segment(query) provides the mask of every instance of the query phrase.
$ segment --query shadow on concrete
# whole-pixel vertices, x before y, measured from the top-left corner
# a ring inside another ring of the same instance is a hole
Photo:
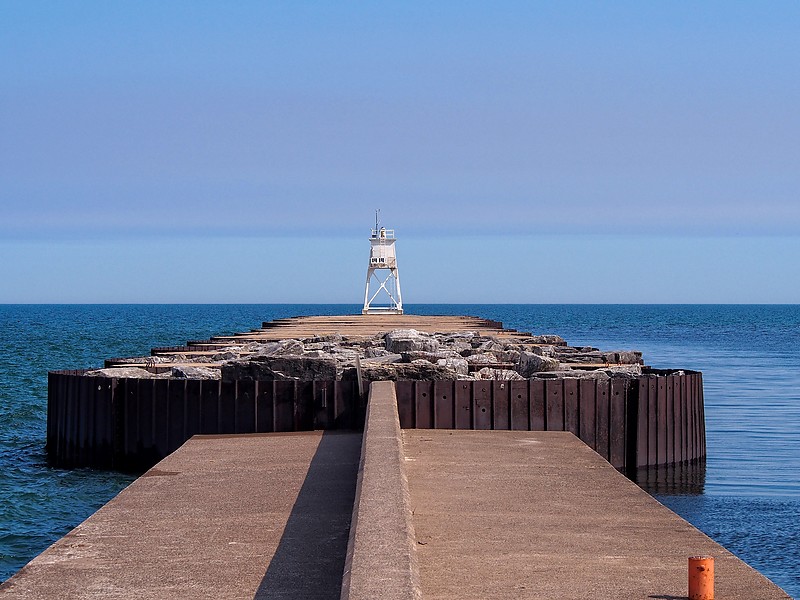
[[[663,595],[651,595],[647,597],[651,599],[668,600],[688,600],[690,599],[686,596]]]
[[[323,435],[286,525],[282,538],[255,595],[255,599],[338,599],[340,594],[354,500],[362,437],[360,433],[326,431]]]

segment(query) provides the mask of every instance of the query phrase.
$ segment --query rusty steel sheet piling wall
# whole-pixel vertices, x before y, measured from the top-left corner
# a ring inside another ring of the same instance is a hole
[[[284,432],[323,429],[357,429],[363,426],[364,407],[355,381],[234,381],[150,378],[136,379],[87,376],[85,371],[57,371],[49,373],[48,400],[47,453],[52,465],[63,467],[92,467],[141,472],[176,449],[194,434],[218,434]],[[631,474],[640,468],[683,463],[706,456],[701,373],[652,371],[634,379],[537,379],[518,381],[398,381],[395,385],[402,428],[525,430],[572,432],[617,468]]]
[[[628,380],[566,379],[511,381],[399,381],[396,386],[400,419],[402,428],[523,430],[538,431],[570,431],[618,469],[632,474],[639,468],[675,464],[700,459],[705,456],[705,433],[701,373],[684,371],[679,373],[653,372]]]
[[[85,375],[85,371],[57,371],[48,373],[47,455],[53,466],[106,468],[124,471],[143,471],[168,455],[195,434],[217,434],[287,432],[321,429],[358,429],[363,423],[363,410],[356,383],[349,381],[249,381],[223,382],[219,380],[110,378]]]

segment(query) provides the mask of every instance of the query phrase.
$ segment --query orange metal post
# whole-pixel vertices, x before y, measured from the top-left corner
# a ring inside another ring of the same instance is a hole
[[[714,600],[714,558],[709,556],[696,556],[688,558],[688,570],[689,600]]]

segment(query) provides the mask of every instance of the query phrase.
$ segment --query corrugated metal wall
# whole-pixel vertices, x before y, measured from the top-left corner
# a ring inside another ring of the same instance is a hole
[[[221,434],[287,432],[319,429],[358,428],[363,424],[363,414],[356,383],[348,381],[293,382],[289,381],[254,381],[222,382],[218,380],[145,379],[124,379],[84,376],[84,371],[49,372],[47,450],[51,462],[56,466],[69,467],[85,466],[135,471],[148,468],[177,448],[194,434]]]
[[[644,375],[636,379],[586,380],[569,379],[506,381],[397,381],[398,408],[402,428],[530,430],[535,431],[570,431],[620,470],[632,471],[639,467],[672,464],[705,457],[705,436],[701,373],[685,372],[682,374],[660,374]]]
[[[58,371],[49,373],[47,451],[53,465],[67,467],[85,466],[139,471],[153,465],[196,434],[268,433],[324,429],[356,429],[363,426],[363,408],[355,381],[238,381],[162,379],[124,379],[84,376],[85,371]],[[618,469],[633,473],[637,468],[679,463],[705,457],[702,374],[694,372],[668,373],[664,371],[629,380],[566,379],[510,381],[399,381],[396,386],[401,427],[410,428],[571,431]]]

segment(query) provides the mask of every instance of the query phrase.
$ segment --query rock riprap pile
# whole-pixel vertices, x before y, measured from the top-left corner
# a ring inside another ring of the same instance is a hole
[[[87,372],[96,376],[239,380],[354,380],[359,369],[364,380],[516,380],[540,378],[590,378],[635,377],[641,374],[643,361],[641,351],[602,351],[592,347],[571,347],[558,335],[527,336],[523,342],[506,340],[472,331],[441,333],[426,333],[411,329],[396,329],[368,337],[335,334],[301,339],[286,339],[220,347],[216,352],[196,353],[190,357],[182,353],[124,359],[124,365]]]

